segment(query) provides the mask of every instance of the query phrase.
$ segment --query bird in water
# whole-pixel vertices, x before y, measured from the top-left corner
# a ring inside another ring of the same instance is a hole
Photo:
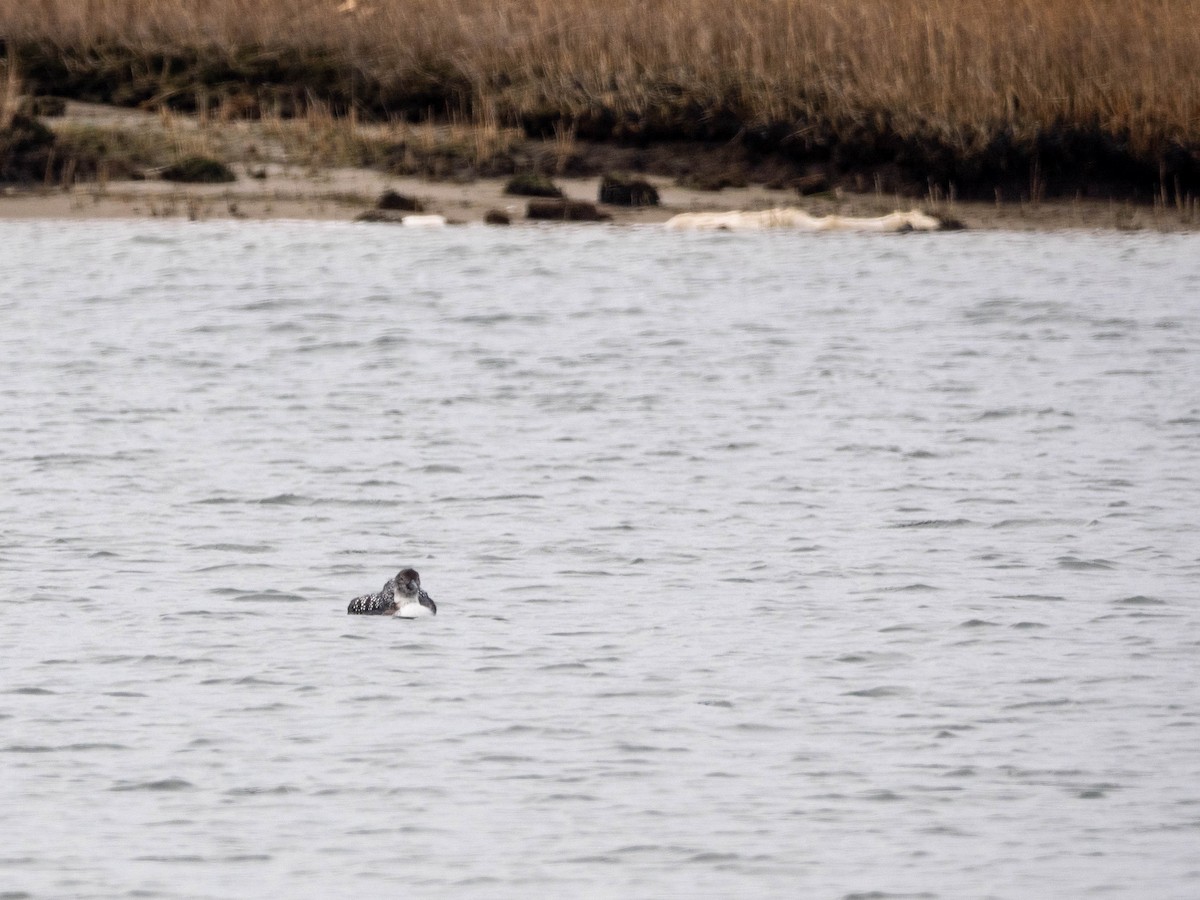
[[[437,607],[431,597],[420,587],[420,575],[412,568],[405,568],[387,582],[379,592],[358,597],[350,602],[347,612],[352,615],[384,615],[405,618],[413,618],[437,614]]]

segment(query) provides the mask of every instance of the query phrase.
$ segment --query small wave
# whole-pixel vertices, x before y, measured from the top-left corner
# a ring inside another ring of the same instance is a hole
[[[889,790],[883,789],[866,792],[862,795],[863,799],[872,801],[889,802],[903,800],[904,796]]]
[[[956,518],[952,519],[934,519],[916,520],[897,523],[889,527],[900,529],[917,528],[944,528],[959,527],[974,524],[971,520],[964,518]]]
[[[621,862],[616,856],[602,855],[585,855],[571,858],[565,861],[571,864],[618,864]]]
[[[272,545],[263,543],[255,544],[221,543],[197,545],[191,549],[225,552],[258,553],[263,553],[270,552],[277,548]]]
[[[685,747],[658,746],[625,742],[617,742],[616,749],[624,753],[684,753],[689,752]]]
[[[691,854],[695,852],[694,849],[671,845],[653,844],[636,844],[632,845],[627,845],[617,848],[614,852],[620,854],[634,854],[657,853],[665,852],[675,854]]]
[[[1058,557],[1057,563],[1060,568],[1071,570],[1085,571],[1090,570],[1109,570],[1116,567],[1112,562],[1103,559],[1085,560],[1070,556]]]
[[[0,749],[0,752],[23,753],[85,752],[96,750],[125,750],[130,749],[125,745],[110,743],[76,743],[58,746],[28,745],[14,745]]]
[[[451,495],[433,498],[435,503],[471,503],[504,502],[516,500],[540,500],[545,498],[539,494],[508,494],[504,495],[480,496],[463,496]]]
[[[304,344],[296,347],[294,352],[301,353],[310,353],[335,350],[348,351],[352,351],[363,347],[365,345],[360,341],[328,341],[324,342],[311,344]]]
[[[253,786],[233,788],[225,791],[225,795],[230,796],[280,795],[299,792],[299,788],[287,784],[270,787],[259,787]]]
[[[1012,408],[1004,408],[998,409],[986,410],[975,417],[975,421],[982,421],[1006,418],[1017,416],[1023,414],[1024,410]]]
[[[196,573],[206,573],[230,570],[236,570],[240,572],[244,572],[250,569],[272,569],[275,567],[268,563],[250,563],[242,561],[231,561],[229,562],[197,567],[191,570]]]
[[[156,854],[134,857],[134,861],[139,861],[169,863],[186,863],[199,864],[209,862],[207,857],[191,854]]]
[[[262,678],[251,675],[239,678],[230,682],[239,685],[262,685],[275,686],[289,684],[285,682]]]
[[[698,863],[733,862],[741,860],[742,856],[736,853],[710,851],[693,854],[684,861],[688,863]]]
[[[835,658],[835,662],[846,663],[901,663],[910,661],[912,657],[906,653],[893,652],[863,651],[844,654]]]
[[[994,523],[989,527],[997,529],[1048,526],[1078,526],[1083,524],[1083,520],[1057,517],[1047,517],[1043,518],[1029,517],[1027,518],[1007,518]]]
[[[490,325],[513,321],[518,317],[510,313],[495,313],[493,314],[474,314],[457,317],[454,321],[463,324],[471,324]]]
[[[839,446],[835,448],[835,452],[867,452],[872,453],[879,452],[897,454],[903,454],[902,448],[897,445],[879,445],[856,443],[852,443]]]
[[[289,493],[282,493],[280,494],[260,499],[254,502],[264,505],[310,505],[314,503],[314,499],[306,496]]]
[[[191,790],[196,786],[184,779],[176,777],[171,777],[145,782],[121,782],[109,789],[116,792],[135,791],[162,791],[166,792]]]
[[[1077,702],[1069,698],[1058,698],[1053,700],[1031,701],[1007,705],[1002,708],[1010,710],[1027,709],[1052,708],[1073,705]]]
[[[890,686],[878,686],[878,687],[847,692],[846,691],[845,696],[851,696],[867,698],[881,698],[903,696],[910,693],[908,689],[900,687]]]
[[[236,592],[230,599],[234,602],[305,602],[305,597],[296,594],[275,590],[268,590],[256,592]]]

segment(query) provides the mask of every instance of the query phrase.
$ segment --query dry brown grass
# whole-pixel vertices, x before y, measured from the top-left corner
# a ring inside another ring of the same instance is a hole
[[[0,31],[15,47],[53,46],[75,60],[127,53],[143,59],[150,75],[170,55],[232,61],[249,55],[295,54],[321,60],[320,87],[340,78],[342,95],[356,97],[369,85],[377,86],[382,106],[414,85],[442,85],[447,91],[437,99],[473,121],[500,126],[545,121],[545,133],[575,122],[659,123],[666,130],[687,119],[698,136],[725,137],[743,127],[864,128],[937,139],[968,151],[1004,132],[1021,137],[1054,128],[1090,129],[1114,137],[1135,156],[1151,158],[1173,145],[1200,147],[1200,19],[1195,0],[592,0],[45,0],[0,0]]]
[[[699,100],[735,102],[751,121],[777,121],[818,103],[856,113],[885,111],[948,123],[1095,121],[1108,130],[1150,136],[1194,134],[1200,125],[1200,18],[1194,0],[792,0],[360,0],[351,12],[335,0],[0,0],[0,32],[15,42],[50,42],[70,49],[119,46],[151,54],[188,49],[231,55],[249,48],[327,51],[336,59],[382,81],[431,68],[459,76],[474,89],[474,101],[499,109],[524,108],[540,102],[567,109],[602,103],[619,110],[646,107],[667,87],[678,87]]]

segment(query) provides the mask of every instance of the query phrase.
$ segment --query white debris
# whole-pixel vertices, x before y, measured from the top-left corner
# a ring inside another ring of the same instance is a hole
[[[741,231],[773,229],[787,229],[809,232],[842,231],[877,232],[934,231],[944,228],[941,220],[914,209],[906,212],[897,211],[881,217],[858,217],[835,215],[815,216],[796,208],[777,208],[752,212],[748,211],[686,213],[676,215],[665,223],[667,229],[708,231],[717,230]]]
[[[446,226],[447,222],[445,216],[434,214],[416,214],[404,216],[401,221],[401,224],[406,227],[425,228],[438,228]]]

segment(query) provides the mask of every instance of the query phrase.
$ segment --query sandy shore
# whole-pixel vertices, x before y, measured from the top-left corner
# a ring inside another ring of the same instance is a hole
[[[180,131],[220,147],[239,179],[232,184],[184,185],[158,180],[80,182],[68,187],[0,188],[0,219],[184,218],[194,220],[231,219],[292,219],[350,221],[374,206],[378,197],[388,189],[419,200],[426,212],[442,214],[452,223],[482,222],[489,211],[503,211],[517,225],[524,220],[528,199],[504,194],[505,179],[479,178],[463,183],[396,176],[372,169],[315,166],[290,160],[288,150],[254,123],[202,123],[178,115],[166,123],[156,114],[88,104],[69,103],[67,116],[46,122],[56,129],[83,126],[131,133],[170,128],[176,141]],[[1090,229],[1177,231],[1200,230],[1194,210],[1099,201],[1059,201],[1028,203],[937,202],[879,193],[832,192],[802,199],[793,191],[756,186],[709,191],[680,188],[671,179],[647,175],[660,193],[660,206],[640,208],[601,206],[615,224],[660,223],[679,212],[749,210],[796,206],[815,214],[879,215],[899,209],[916,208],[957,220],[970,229],[1037,230]],[[596,202],[600,178],[554,177],[568,198]]]

